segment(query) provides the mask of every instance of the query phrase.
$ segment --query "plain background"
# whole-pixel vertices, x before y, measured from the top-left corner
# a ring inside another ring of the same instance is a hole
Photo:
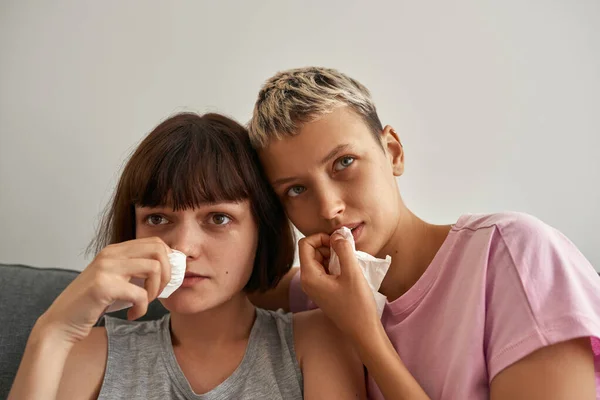
[[[143,136],[168,115],[182,110],[223,112],[245,123],[250,117],[255,97],[264,80],[279,70],[307,65],[334,66],[370,87],[383,123],[397,128],[406,150],[406,173],[398,182],[407,205],[423,219],[437,223],[453,223],[460,214],[514,210],[533,214],[565,233],[600,271],[600,165],[597,154],[600,144],[600,4],[597,0],[409,1],[218,1],[52,1],[0,0],[0,261],[82,270],[90,260],[82,254],[94,232],[99,214],[109,200],[123,162]]]

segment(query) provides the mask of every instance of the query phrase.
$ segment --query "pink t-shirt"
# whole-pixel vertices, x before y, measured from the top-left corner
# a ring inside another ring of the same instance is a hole
[[[538,349],[556,343],[580,337],[590,337],[595,358],[597,394],[600,383],[600,278],[588,261],[568,239],[558,231],[529,215],[517,213],[503,213],[487,215],[464,215],[456,223],[425,273],[407,293],[385,306],[382,322],[391,341],[406,366],[432,399],[488,399],[490,383],[499,372]],[[294,313],[314,307],[300,288],[299,273],[290,286],[290,304]],[[384,399],[374,381],[369,377],[368,393],[370,399]]]

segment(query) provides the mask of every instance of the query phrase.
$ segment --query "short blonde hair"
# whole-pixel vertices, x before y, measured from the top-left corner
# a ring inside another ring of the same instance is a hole
[[[256,148],[264,148],[274,139],[279,139],[297,134],[304,123],[312,122],[342,106],[348,106],[361,117],[369,127],[377,140],[383,129],[370,93],[366,87],[357,81],[334,69],[318,67],[303,67],[279,72],[265,82],[259,93],[249,125],[251,143]]]

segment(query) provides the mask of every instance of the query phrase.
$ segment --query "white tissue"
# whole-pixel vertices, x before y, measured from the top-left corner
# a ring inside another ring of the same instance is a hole
[[[186,260],[187,256],[183,253],[177,250],[173,250],[168,256],[171,269],[171,278],[168,284],[164,287],[163,291],[159,294],[158,298],[167,298],[180,287],[184,279],[186,267]],[[131,307],[133,304],[129,302],[117,300],[106,309],[107,313],[112,312]],[[141,287],[144,287],[145,280],[142,278],[132,278],[130,282]]]
[[[376,304],[378,315],[380,318],[387,300],[386,296],[378,292],[382,282],[391,264],[391,258],[388,254],[385,259],[376,258],[369,254],[361,251],[356,250],[353,236],[351,230],[345,226],[333,232],[339,234],[350,242],[355,255],[362,272],[373,294]],[[329,265],[329,270],[330,274],[337,276],[341,274],[339,258],[332,247]]]
[[[186,268],[186,260],[187,256],[183,253],[177,250],[173,250],[168,256],[171,267],[171,278],[169,282],[165,287],[158,297],[161,298],[167,298],[176,290],[182,285],[184,279]]]

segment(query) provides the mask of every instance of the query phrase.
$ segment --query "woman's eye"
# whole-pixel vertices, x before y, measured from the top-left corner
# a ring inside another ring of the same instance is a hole
[[[350,156],[344,156],[337,160],[334,165],[334,170],[336,171],[340,171],[346,168],[352,164],[355,160],[355,158]]]
[[[164,217],[160,215],[154,214],[146,217],[146,223],[151,226],[161,225],[164,224],[168,223],[168,220]]]
[[[228,224],[231,220],[232,219],[228,216],[224,214],[213,214],[210,219],[212,224],[219,225],[224,225]]]
[[[307,189],[302,186],[294,186],[289,189],[288,188],[287,195],[290,197],[295,197],[299,195],[305,191]]]

